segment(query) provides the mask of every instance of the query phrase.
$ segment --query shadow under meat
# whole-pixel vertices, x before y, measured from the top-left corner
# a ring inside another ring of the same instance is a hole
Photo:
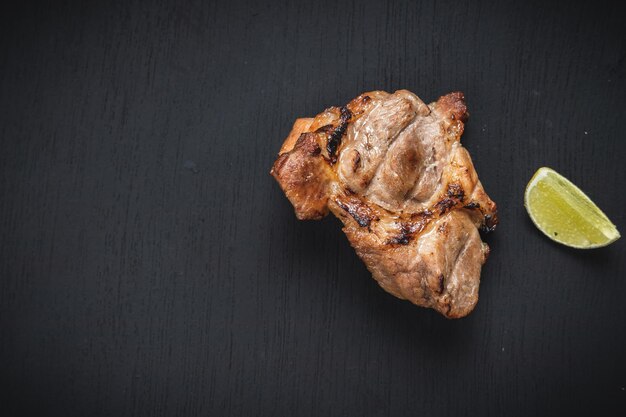
[[[316,279],[325,280],[325,284],[335,287],[339,299],[349,300],[353,305],[348,308],[360,310],[361,323],[354,323],[363,332],[385,338],[406,348],[433,358],[449,355],[462,356],[465,352],[462,346],[466,346],[475,335],[476,323],[480,322],[480,313],[475,310],[466,317],[459,319],[447,319],[434,310],[414,305],[408,301],[399,299],[387,293],[379,286],[349,243],[342,230],[342,222],[330,214],[325,219],[301,221],[296,219],[292,207],[286,200],[275,208],[285,223],[281,228],[288,238],[275,239],[282,251],[298,258],[299,267],[308,269]],[[483,239],[493,243],[494,233],[482,234]],[[333,284],[334,280],[342,281]],[[318,297],[322,294],[318,294],[311,297]]]

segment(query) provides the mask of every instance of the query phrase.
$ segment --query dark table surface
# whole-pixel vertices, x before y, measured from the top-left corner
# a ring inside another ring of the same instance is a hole
[[[600,250],[576,251],[547,241],[530,223],[522,204],[524,187],[538,166],[552,166],[583,188],[625,233],[626,34],[620,7],[600,2],[438,1],[405,2],[335,1],[325,2],[160,2],[15,4],[3,9],[0,42],[0,409],[2,416],[338,416],[585,415],[626,415],[626,239]],[[501,225],[486,239],[493,251],[482,275],[480,302],[469,318],[453,321],[394,298],[380,289],[355,254],[333,217],[319,222],[297,222],[289,203],[267,172],[293,120],[344,103],[365,90],[410,88],[428,102],[454,89],[465,92],[471,115],[464,138],[485,188],[500,207]]]

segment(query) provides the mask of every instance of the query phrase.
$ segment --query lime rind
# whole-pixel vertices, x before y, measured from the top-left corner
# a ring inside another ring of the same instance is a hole
[[[602,211],[585,193],[569,180],[548,167],[542,167],[533,175],[526,188],[524,198],[524,204],[529,215],[536,227],[550,239],[567,246],[583,249],[599,248],[610,244],[621,237],[616,227]]]

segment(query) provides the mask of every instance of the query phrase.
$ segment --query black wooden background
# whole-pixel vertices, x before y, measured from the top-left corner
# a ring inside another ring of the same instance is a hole
[[[626,32],[620,7],[602,2],[439,1],[389,2],[362,1],[188,2],[154,1],[17,4],[2,7],[0,33],[0,410],[1,416],[453,416],[626,415],[626,239],[600,250],[576,251],[551,243],[532,226],[523,207],[523,189],[536,169],[546,164],[580,185],[625,233],[626,173]],[[493,252],[483,272],[480,301],[472,315],[456,322],[389,296],[376,285],[345,239],[336,219],[300,223],[268,171],[295,117],[313,115],[330,105],[343,104],[365,90],[410,88],[428,102],[452,90],[465,91],[471,115],[463,141],[471,153],[484,186],[501,210],[501,226],[487,238]]]

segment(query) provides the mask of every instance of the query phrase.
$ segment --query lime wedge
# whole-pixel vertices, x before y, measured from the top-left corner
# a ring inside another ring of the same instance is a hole
[[[536,227],[552,240],[570,247],[588,249],[606,246],[620,238],[620,234],[616,227],[600,209],[574,184],[551,168],[542,167],[533,175],[526,188],[524,198],[524,204],[529,215]]]

